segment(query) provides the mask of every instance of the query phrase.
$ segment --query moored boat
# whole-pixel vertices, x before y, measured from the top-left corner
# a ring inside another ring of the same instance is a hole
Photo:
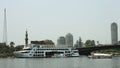
[[[30,46],[25,47],[20,51],[15,51],[14,53],[16,57],[25,58],[26,57],[27,58],[31,58],[29,57],[34,58],[36,58],[41,57],[39,58],[52,57],[78,57],[79,55],[79,53],[77,49],[70,48],[66,48],[52,47],[47,47],[44,45],[39,45],[33,44]]]
[[[112,58],[112,54],[99,53],[93,53],[89,56],[87,57],[91,58],[96,59],[101,59]]]

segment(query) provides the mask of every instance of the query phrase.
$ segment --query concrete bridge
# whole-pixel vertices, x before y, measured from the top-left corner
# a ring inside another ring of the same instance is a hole
[[[95,51],[100,50],[113,49],[120,49],[120,45],[104,45],[100,46],[88,47],[76,48],[79,50],[79,54],[82,55],[90,55],[91,53],[91,52]]]

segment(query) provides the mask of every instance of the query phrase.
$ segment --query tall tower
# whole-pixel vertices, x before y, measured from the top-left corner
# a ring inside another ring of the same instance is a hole
[[[66,45],[69,47],[73,47],[73,35],[70,33],[67,34],[65,40],[66,38]]]
[[[3,42],[6,46],[7,44],[7,27],[6,14],[6,9],[4,9],[4,18],[3,31]]]
[[[28,32],[26,30],[25,39],[25,46],[28,46]]]
[[[118,42],[118,28],[116,23],[114,21],[111,25],[111,40],[112,44],[117,44]]]

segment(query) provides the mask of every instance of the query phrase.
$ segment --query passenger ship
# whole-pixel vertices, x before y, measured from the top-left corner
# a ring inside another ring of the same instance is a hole
[[[71,48],[66,47],[65,49],[65,47],[61,48],[62,47],[57,47],[49,45],[48,46],[44,45],[30,44],[32,45],[24,47],[21,51],[15,51],[14,53],[16,57],[23,58],[35,58],[39,57],[43,58],[48,57],[78,57],[79,55],[79,54],[78,50]]]

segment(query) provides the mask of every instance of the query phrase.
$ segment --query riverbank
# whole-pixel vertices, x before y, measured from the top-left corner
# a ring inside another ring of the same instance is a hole
[[[6,45],[0,45],[0,58],[6,58],[11,57],[15,57],[14,52],[13,54],[14,51],[18,51],[22,49],[24,47],[22,46],[15,46],[17,47]]]
[[[0,56],[0,58],[6,58],[11,57],[11,58],[15,57],[14,54],[6,53],[1,53]]]

